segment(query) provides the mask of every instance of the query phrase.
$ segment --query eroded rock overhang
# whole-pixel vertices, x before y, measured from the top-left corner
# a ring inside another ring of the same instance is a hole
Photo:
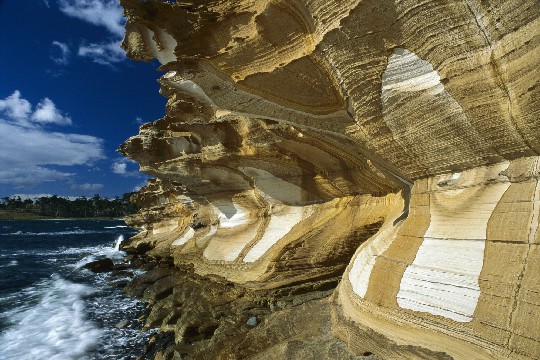
[[[168,99],[165,118],[142,126],[138,135],[127,140],[120,150],[141,165],[141,170],[155,177],[136,197],[144,210],[130,221],[143,230],[130,244],[151,249],[149,255],[173,254],[176,263],[192,263],[199,274],[217,274],[246,287],[277,287],[301,281],[342,278],[335,296],[335,331],[356,353],[373,352],[392,358],[430,357],[445,353],[456,358],[532,358],[540,356],[540,290],[537,279],[540,264],[538,223],[540,166],[539,77],[540,5],[535,1],[369,1],[234,1],[172,2],[121,0],[128,20],[123,46],[134,60],[158,59],[162,63],[161,92]]]

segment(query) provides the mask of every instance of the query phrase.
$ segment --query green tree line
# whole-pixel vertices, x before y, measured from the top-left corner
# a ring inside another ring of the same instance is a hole
[[[53,218],[73,218],[120,217],[136,213],[139,208],[129,200],[133,192],[125,193],[122,197],[115,196],[112,200],[96,194],[92,197],[79,197],[73,200],[58,196],[42,197],[22,200],[20,197],[5,197],[0,200],[0,209],[3,210],[27,213]]]

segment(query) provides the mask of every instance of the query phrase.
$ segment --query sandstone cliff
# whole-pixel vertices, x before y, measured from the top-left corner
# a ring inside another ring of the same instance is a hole
[[[156,260],[172,258],[177,269],[188,267],[199,288],[208,280],[236,289],[224,297],[243,296],[271,308],[288,308],[294,318],[294,299],[314,292],[323,297],[339,282],[329,301],[312,311],[332,313],[332,334],[346,343],[347,351],[328,338],[318,342],[295,333],[307,349],[324,348],[325,354],[341,357],[374,353],[382,358],[529,359],[540,357],[540,242],[539,219],[540,197],[540,5],[536,0],[376,1],[260,0],[150,1],[120,0],[128,19],[123,46],[133,60],[146,61],[156,58],[162,63],[161,93],[168,98],[165,117],[145,125],[121,147],[121,152],[139,163],[142,171],[155,177],[135,198],[144,209],[128,223],[142,230],[126,247]],[[185,319],[165,316],[178,304],[181,285],[175,283],[161,321],[151,325],[177,331],[176,344],[180,347],[186,334]],[[256,358],[290,356],[295,348],[302,359],[302,345],[284,340],[279,351],[267,344],[243,354],[229,342],[230,352]],[[222,325],[216,323],[212,331],[196,340],[211,342]],[[284,315],[274,314],[262,326],[287,322]],[[257,332],[246,332],[243,340],[257,337]]]

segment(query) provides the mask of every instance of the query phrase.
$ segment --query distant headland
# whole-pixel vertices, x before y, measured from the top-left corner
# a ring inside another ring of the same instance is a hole
[[[129,200],[133,192],[129,192],[122,195],[121,197],[117,196],[111,199],[96,194],[91,197],[87,197],[83,196],[75,198],[69,198],[55,195],[24,199],[19,196],[4,197],[0,199],[0,220],[27,220],[50,219],[89,219],[122,218],[128,215],[134,214],[138,211],[138,207]]]

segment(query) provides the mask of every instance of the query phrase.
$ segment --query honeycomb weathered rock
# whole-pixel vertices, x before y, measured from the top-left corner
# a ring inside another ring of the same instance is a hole
[[[128,19],[124,47],[135,60],[157,59],[162,63],[161,92],[168,99],[165,118],[142,126],[139,134],[127,140],[120,150],[141,165],[140,170],[156,177],[135,198],[144,209],[129,222],[143,230],[128,245],[159,259],[173,255],[176,265],[191,264],[198,275],[219,276],[247,289],[268,289],[342,278],[333,298],[334,332],[355,354],[374,353],[386,358],[528,359],[540,357],[540,233],[538,229],[540,205],[540,49],[540,2],[533,0],[384,1],[260,0],[177,2],[121,0]],[[287,344],[280,351],[291,351]]]

